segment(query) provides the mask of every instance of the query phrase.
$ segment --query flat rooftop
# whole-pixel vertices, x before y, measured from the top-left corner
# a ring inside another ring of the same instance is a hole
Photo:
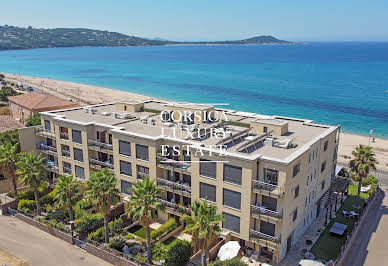
[[[193,125],[184,125],[180,123],[162,121],[159,112],[168,110],[169,106],[176,106],[194,109],[206,110],[212,106],[207,105],[165,102],[152,100],[144,102],[144,110],[139,112],[119,112],[115,103],[110,103],[42,113],[51,116],[55,119],[83,124],[93,124],[112,128],[114,132],[157,140],[164,139],[201,146],[216,145],[226,145],[228,155],[251,159],[259,157],[266,157],[281,160],[295,156],[315,141],[329,134],[338,127],[334,126],[316,124],[309,120],[298,119],[276,116],[270,116],[224,109],[214,109],[218,111],[223,111],[226,115],[229,124],[221,121],[210,123],[203,123],[197,126],[202,130],[195,129]],[[248,125],[252,122],[268,124],[278,126],[288,124],[288,132],[280,136],[256,132]],[[218,137],[209,137],[209,133],[212,129],[214,133],[218,128],[223,128],[228,131],[224,137],[221,133]],[[136,102],[130,101],[125,101],[129,104]]]

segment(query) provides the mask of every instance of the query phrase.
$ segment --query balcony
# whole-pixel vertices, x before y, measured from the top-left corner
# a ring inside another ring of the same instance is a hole
[[[36,135],[41,136],[47,138],[55,139],[55,132],[46,129],[41,126],[38,126],[37,128]]]
[[[181,173],[191,172],[191,163],[179,161],[178,160],[170,159],[166,157],[162,156],[157,156],[157,165],[158,167],[174,171],[183,172]]]
[[[102,167],[111,169],[112,170],[114,169],[114,165],[110,162],[108,161],[104,162],[97,159],[91,158],[89,158],[89,162],[94,166],[96,166],[96,169],[101,170]]]
[[[70,150],[63,150],[62,148],[62,152],[61,152],[63,157],[71,158],[70,157]]]
[[[182,216],[189,213],[189,208],[180,205],[175,203],[172,203],[168,201],[161,199],[158,200],[165,206],[167,211],[176,215]]]
[[[44,143],[40,143],[37,145],[37,149],[47,154],[48,154],[52,155],[57,156],[57,148],[53,146],[48,145]]]
[[[266,246],[270,248],[276,249],[281,242],[281,240],[280,236],[276,237],[270,235],[251,229],[250,230],[250,239],[255,242],[261,245]]]
[[[255,218],[267,221],[272,223],[276,223],[282,219],[282,212],[277,212],[269,209],[262,206],[259,206],[251,205],[251,216]]]
[[[113,146],[114,145],[105,143],[98,141],[88,139],[88,145],[91,150],[100,151],[101,151],[112,154],[113,152]]]
[[[252,188],[253,192],[264,195],[273,197],[280,198],[284,195],[284,191],[283,187],[269,183],[261,181],[256,180],[252,180]]]
[[[149,173],[139,172],[137,172],[137,179],[143,179],[150,176]]]
[[[48,160],[49,161],[44,162],[44,164],[49,170],[49,171],[59,174],[59,168],[56,162]]]
[[[63,173],[66,175],[72,175],[72,169],[68,167],[63,167]]]
[[[191,189],[190,185],[186,183],[184,184],[182,184],[168,180],[161,178],[157,178],[157,185],[164,189],[170,191],[177,193],[181,192],[186,196],[190,197],[191,195]]]
[[[63,140],[69,140],[69,136],[68,133],[62,132],[60,132],[60,139]]]

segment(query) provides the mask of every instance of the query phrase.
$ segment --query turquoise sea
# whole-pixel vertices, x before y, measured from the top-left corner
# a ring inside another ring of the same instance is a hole
[[[319,122],[331,124],[341,124],[343,131],[366,135],[373,129],[376,136],[388,138],[388,69],[388,43],[312,43],[300,45],[233,45],[205,46],[197,45],[178,46],[75,48],[38,49],[0,52],[0,72],[14,73],[84,83],[176,100],[205,103],[229,103],[229,108],[252,112],[307,118]]]

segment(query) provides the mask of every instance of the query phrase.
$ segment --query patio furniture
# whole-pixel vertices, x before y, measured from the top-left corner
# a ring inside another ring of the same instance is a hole
[[[335,222],[331,228],[330,231],[331,233],[336,234],[341,236],[345,233],[347,226],[347,225]]]
[[[359,218],[359,214],[353,211],[350,211],[350,215],[354,218],[358,219]]]
[[[304,255],[304,258],[308,260],[315,260],[315,256],[310,252],[306,252]]]
[[[351,218],[351,216],[350,212],[346,211],[342,211],[343,214],[345,218]]]

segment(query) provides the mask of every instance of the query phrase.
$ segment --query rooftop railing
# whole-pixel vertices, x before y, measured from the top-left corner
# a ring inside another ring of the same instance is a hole
[[[103,167],[105,167],[110,169],[114,169],[114,165],[113,164],[109,162],[105,162],[97,159],[91,158],[89,158],[89,161],[90,163],[99,165]]]
[[[251,205],[251,208],[252,214],[263,215],[269,216],[275,218],[280,219],[282,218],[282,214],[281,212],[277,212],[269,209],[263,206],[261,206]]]
[[[269,183],[262,181],[256,180],[252,180],[252,190],[257,193],[279,198],[284,194],[284,190],[283,187]]]
[[[189,193],[191,193],[191,188],[189,185],[183,184],[182,184],[165,179],[161,178],[157,178],[157,184],[160,186],[168,187],[174,190],[177,190]]]
[[[89,139],[88,141],[88,145],[91,146],[103,148],[110,150],[113,150],[113,146],[112,144],[104,143],[100,141],[92,140]]]

